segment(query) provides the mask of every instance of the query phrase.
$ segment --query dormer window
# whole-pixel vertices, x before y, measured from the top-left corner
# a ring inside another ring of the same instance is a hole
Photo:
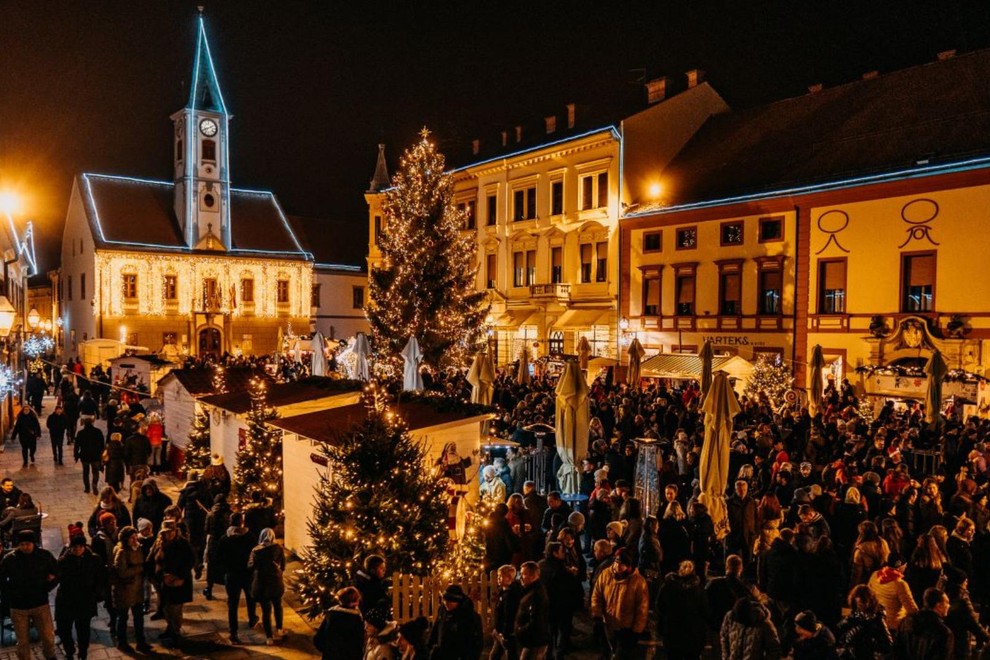
[[[205,139],[202,142],[202,160],[207,161],[216,161],[216,144],[215,140]]]

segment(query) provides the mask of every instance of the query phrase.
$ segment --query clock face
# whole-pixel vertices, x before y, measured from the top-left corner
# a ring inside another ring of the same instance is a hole
[[[216,122],[211,119],[203,119],[199,125],[200,131],[206,136],[211,137],[217,134],[218,127]]]

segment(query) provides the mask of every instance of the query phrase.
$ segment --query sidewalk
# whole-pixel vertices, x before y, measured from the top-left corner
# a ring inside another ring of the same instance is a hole
[[[162,648],[157,642],[158,635],[164,630],[164,621],[152,621],[145,617],[146,635],[156,651],[150,655],[137,654],[129,657],[111,646],[106,614],[102,607],[93,622],[93,637],[89,653],[90,660],[103,660],[130,657],[290,658],[311,658],[320,656],[312,644],[313,626],[286,603],[284,625],[289,634],[287,639],[272,647],[266,646],[264,634],[258,630],[245,631],[247,616],[243,604],[241,610],[240,646],[228,645],[226,599],[222,585],[214,587],[214,601],[208,601],[201,595],[206,581],[197,581],[193,602],[186,605],[184,632],[187,640],[182,651]],[[39,441],[35,464],[23,469],[20,445],[7,442],[4,453],[0,455],[0,470],[3,476],[10,476],[20,489],[31,494],[35,502],[48,517],[44,522],[42,538],[44,547],[57,556],[67,540],[67,525],[77,521],[86,523],[96,503],[96,495],[83,493],[81,466],[71,459],[73,447],[66,445],[64,452],[64,466],[55,466],[44,418],[54,407],[54,399],[46,396],[41,422],[44,435]],[[162,491],[175,501],[182,483],[166,475],[159,475],[156,479]],[[16,659],[15,646],[0,646],[0,660]],[[33,646],[34,657],[43,658],[39,644]],[[106,422],[98,419],[97,426],[103,430]],[[64,657],[59,646],[59,659]],[[6,636],[9,644],[13,634]],[[53,613],[55,590],[52,594]]]

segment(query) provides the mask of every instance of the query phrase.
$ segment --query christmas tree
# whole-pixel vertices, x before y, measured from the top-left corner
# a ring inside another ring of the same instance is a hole
[[[282,431],[270,427],[266,422],[279,416],[275,410],[267,405],[265,381],[256,378],[251,381],[248,393],[251,400],[251,409],[247,416],[249,435],[243,447],[238,450],[233,475],[233,486],[237,500],[242,504],[250,502],[252,491],[261,490],[265,497],[270,498],[277,512],[282,509],[283,484],[282,479]]]
[[[784,406],[786,393],[792,389],[793,377],[790,371],[779,357],[760,355],[757,360],[752,373],[745,389],[746,396],[768,404],[774,412]]]
[[[192,421],[192,428],[188,437],[188,441],[183,454],[183,464],[186,471],[194,469],[201,470],[210,465],[211,453],[209,416],[207,412],[201,412],[194,415]]]
[[[372,407],[365,421],[348,432],[342,433],[337,441],[321,448],[328,467],[317,488],[313,516],[307,523],[312,544],[302,553],[303,571],[296,586],[314,617],[328,607],[336,590],[351,583],[354,573],[369,554],[378,554],[386,559],[388,570],[408,574],[425,575],[446,550],[449,534],[447,526],[449,495],[437,469],[427,465],[424,448],[410,437],[403,422],[390,411]]]
[[[486,313],[485,294],[475,289],[477,264],[474,243],[462,231],[466,216],[453,205],[453,179],[445,170],[444,158],[428,138],[429,134],[424,128],[421,140],[403,155],[400,170],[393,179],[393,187],[386,191],[384,208],[386,227],[381,239],[382,262],[371,271],[367,314],[373,334],[373,349],[378,359],[398,366],[398,356],[411,335],[417,337],[426,365],[457,364],[478,342]]]
[[[490,524],[489,518],[494,508],[493,502],[481,498],[475,505],[466,507],[463,534],[449,545],[447,553],[438,561],[434,575],[440,575],[446,581],[455,582],[476,574],[484,566],[486,538]]]

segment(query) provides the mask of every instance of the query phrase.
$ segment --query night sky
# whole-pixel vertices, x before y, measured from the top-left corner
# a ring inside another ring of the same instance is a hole
[[[35,220],[42,271],[55,268],[73,174],[90,171],[163,179],[171,175],[171,113],[185,104],[192,67],[196,6],[205,3],[208,33],[225,100],[233,115],[231,143],[232,175],[235,186],[273,189],[290,214],[367,223],[363,193],[373,171],[378,141],[386,142],[391,170],[422,125],[432,128],[443,151],[460,152],[476,137],[492,143],[500,130],[562,111],[567,102],[622,106],[645,97],[640,83],[659,75],[677,76],[699,67],[732,107],[741,108],[803,93],[809,84],[848,82],[871,70],[887,71],[933,60],[938,51],[955,48],[962,52],[990,46],[990,4],[984,0],[856,0],[584,2],[531,1],[527,2],[341,2],[134,0],[0,0],[0,190],[18,190],[26,199],[25,217]]]

